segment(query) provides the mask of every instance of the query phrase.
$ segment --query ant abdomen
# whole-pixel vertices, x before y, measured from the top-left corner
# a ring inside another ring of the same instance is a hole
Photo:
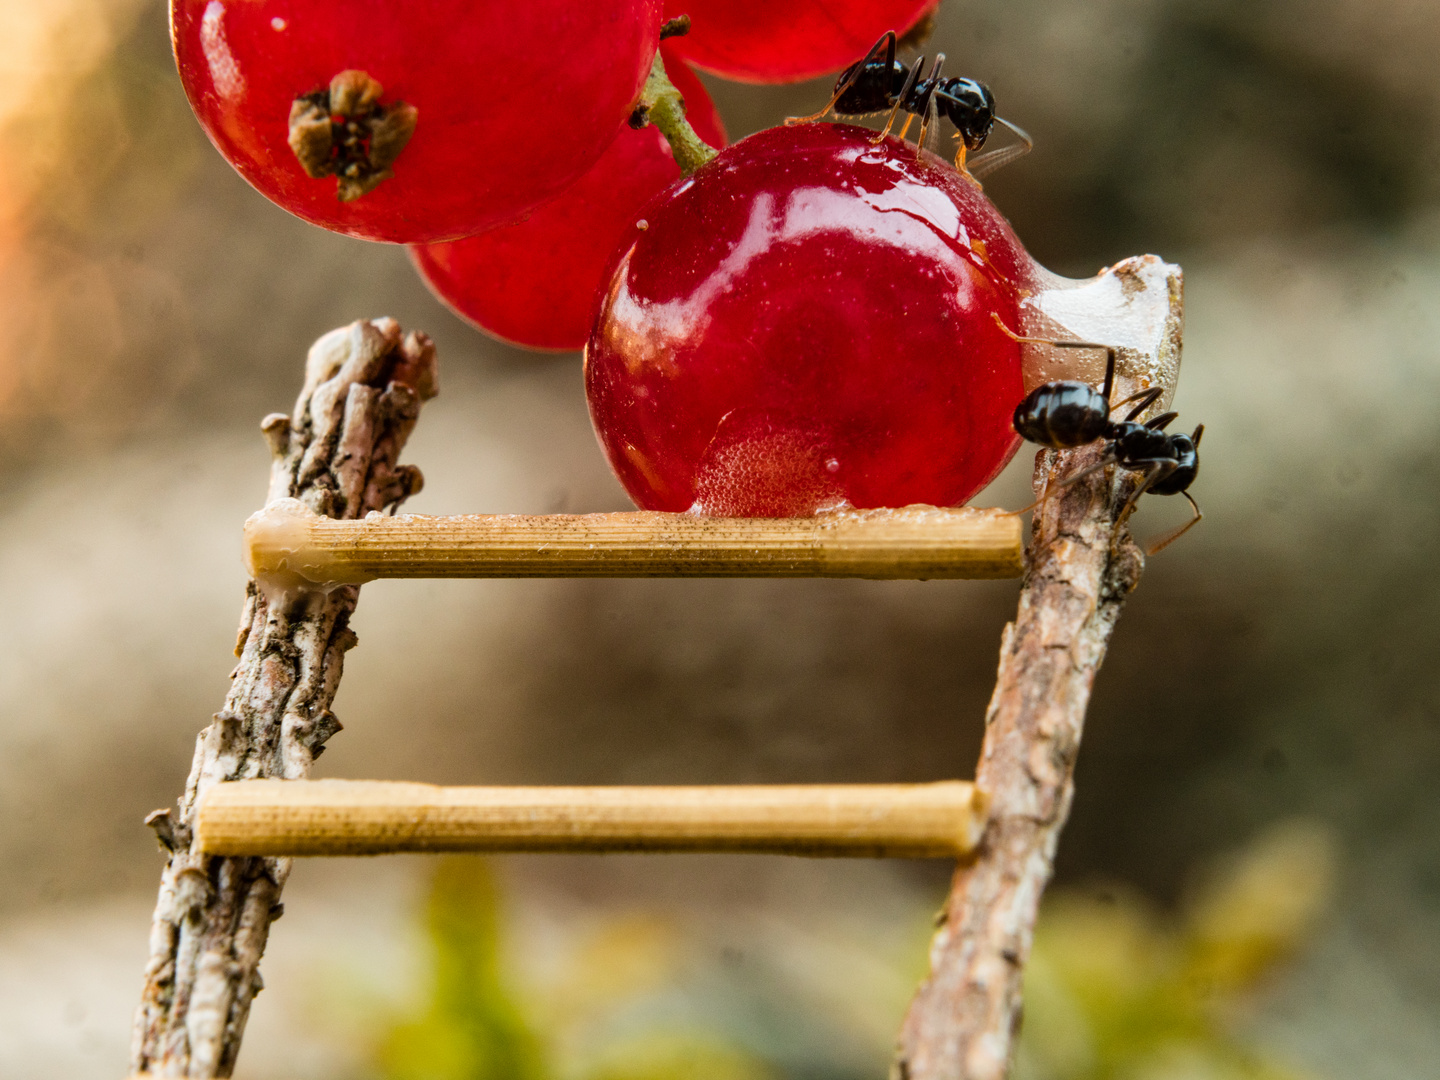
[[[893,107],[896,97],[904,91],[908,76],[908,68],[898,61],[890,60],[891,78],[885,79],[883,64],[868,60],[862,60],[844,71],[837,80],[837,87],[843,87],[830,106],[839,116],[863,116],[887,111]],[[862,72],[869,77],[861,78]]]
[[[1056,449],[1070,449],[1092,443],[1105,436],[1107,431],[1109,406],[1105,396],[1087,383],[1071,381],[1057,381],[1044,384],[1034,390],[1017,406],[1013,418],[1014,429],[1027,441]]]

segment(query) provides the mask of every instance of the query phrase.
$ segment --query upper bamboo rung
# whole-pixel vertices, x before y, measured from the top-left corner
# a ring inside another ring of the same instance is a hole
[[[383,577],[677,576],[748,577],[984,578],[1017,577],[1022,571],[1020,518],[996,510],[948,509],[920,506],[891,510],[829,512],[805,518],[719,518],[685,514],[642,512],[578,515],[371,516],[362,520],[336,520],[316,516],[288,499],[252,516],[245,528],[247,566],[256,578],[278,577],[316,584],[359,583]]]
[[[969,782],[893,784],[588,787],[448,787],[406,782],[250,780],[213,785],[200,801],[195,825],[198,848],[212,855],[369,855],[410,851],[561,852],[747,852],[824,856],[961,857],[973,850],[984,827],[986,798]]]

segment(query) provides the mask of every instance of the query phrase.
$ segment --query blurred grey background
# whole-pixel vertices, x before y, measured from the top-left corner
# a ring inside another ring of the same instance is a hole
[[[1180,903],[1197,870],[1276,820],[1303,816],[1328,826],[1340,857],[1339,883],[1324,928],[1253,1009],[1254,1037],[1314,1077],[1433,1077],[1440,1061],[1440,719],[1437,482],[1440,477],[1440,7],[1416,1],[945,0],[930,48],[993,87],[1003,113],[1037,136],[1037,152],[986,185],[1039,260],[1073,277],[1152,250],[1186,268],[1186,351],[1176,408],[1206,427],[1201,526],[1153,561],[1119,628],[1092,707],[1057,883],[1122,882],[1164,906]],[[386,314],[436,337],[443,381],[406,454],[428,477],[415,512],[558,512],[627,508],[589,430],[577,355],[529,355],[476,334],[429,297],[401,250],[332,236],[289,217],[249,189],[212,150],[190,115],[170,60],[164,5],[148,0],[0,1],[0,979],[0,1074],[10,1079],[121,1076],[160,859],[141,818],[179,793],[197,732],[223,699],[240,597],[239,524],[263,500],[268,460],[256,422],[292,402],[308,342],[350,319]],[[1001,627],[1014,607],[1015,583],[383,582],[366,587],[337,711],[345,723],[318,773],[476,783],[920,780],[971,774]],[[688,858],[506,859],[497,864],[518,940],[543,944],[616,911],[663,911],[704,932],[696,955],[719,971],[761,953],[810,982],[885,983],[863,960],[944,894],[946,866]],[[333,1016],[323,987],[357,984],[399,999],[424,966],[413,916],[428,871],[423,859],[298,866],[239,1074],[252,1079],[368,1077],[362,1025]],[[841,1023],[855,1045],[797,1036],[774,1056],[788,1076],[878,1076],[909,985],[903,979]],[[826,84],[752,88],[708,80],[735,138],[823,103]],[[1026,503],[1028,453],[978,503]],[[1148,500],[1136,520],[1142,536],[1184,520],[1177,500]]]

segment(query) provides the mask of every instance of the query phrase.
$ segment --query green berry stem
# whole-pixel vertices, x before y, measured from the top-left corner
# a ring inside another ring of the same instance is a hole
[[[687,120],[684,99],[667,75],[661,54],[657,51],[630,122],[632,127],[640,128],[652,122],[668,140],[674,157],[684,176],[688,176],[716,156],[717,150],[702,140]]]

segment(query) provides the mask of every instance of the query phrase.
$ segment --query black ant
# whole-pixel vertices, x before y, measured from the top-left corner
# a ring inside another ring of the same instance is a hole
[[[1198,448],[1205,425],[1198,425],[1192,434],[1168,434],[1164,430],[1179,414],[1168,411],[1142,424],[1135,419],[1160,397],[1164,388],[1152,386],[1111,406],[1117,354],[1113,347],[1089,342],[1072,342],[1024,337],[1012,333],[996,315],[1002,330],[1016,341],[1067,348],[1097,348],[1106,350],[1107,362],[1103,388],[1098,391],[1087,383],[1075,381],[1052,381],[1037,387],[1018,405],[1012,418],[1015,431],[1025,440],[1054,449],[1072,449],[1104,439],[1110,442],[1101,459],[1065,479],[1055,490],[1060,490],[1110,463],[1145,473],[1116,520],[1123,524],[1142,494],[1183,495],[1195,511],[1191,520],[1147,548],[1147,556],[1164,549],[1200,521],[1204,515],[1187,490],[1199,474]],[[1132,402],[1136,403],[1121,422],[1111,420],[1112,411]],[[1047,490],[1041,503],[1053,493]]]
[[[1017,126],[996,115],[994,97],[984,83],[965,77],[940,78],[944,54],[938,54],[928,76],[921,78],[925,57],[920,55],[909,68],[896,59],[897,38],[894,31],[887,31],[861,60],[841,72],[827,107],[812,116],[789,118],[788,124],[818,121],[832,111],[839,117],[861,117],[890,110],[885,126],[872,141],[877,144],[887,136],[901,110],[908,114],[899,136],[903,140],[915,115],[922,117],[918,145],[923,148],[932,118],[938,113],[951,121],[961,142],[955,160],[956,168],[975,180],[1028,153],[1034,147],[1032,138]],[[997,119],[1019,136],[1023,142],[978,156],[966,169],[966,153],[982,149]]]

